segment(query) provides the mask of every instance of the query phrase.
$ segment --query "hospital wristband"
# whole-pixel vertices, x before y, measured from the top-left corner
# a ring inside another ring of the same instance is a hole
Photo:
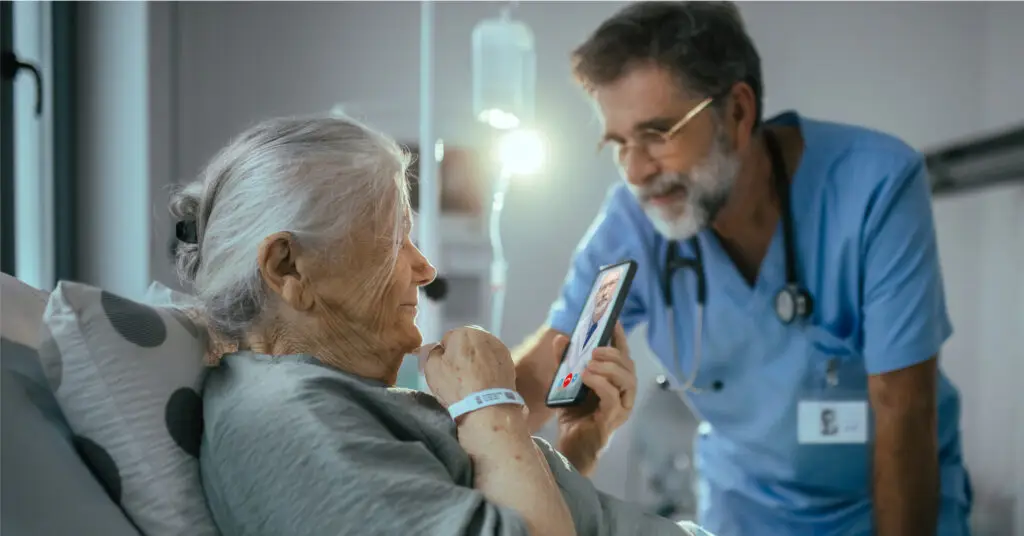
[[[453,420],[461,416],[480,409],[491,406],[505,404],[513,404],[522,406],[526,405],[524,399],[516,392],[512,390],[501,388],[494,388],[481,391],[474,393],[455,403],[448,407],[448,411]]]

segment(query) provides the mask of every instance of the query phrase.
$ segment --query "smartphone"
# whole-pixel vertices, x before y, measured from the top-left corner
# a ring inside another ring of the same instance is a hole
[[[599,270],[582,311],[571,336],[547,395],[546,404],[551,407],[578,405],[586,399],[589,390],[582,382],[581,375],[591,358],[594,348],[608,345],[637,268],[637,264],[633,259],[603,267]]]

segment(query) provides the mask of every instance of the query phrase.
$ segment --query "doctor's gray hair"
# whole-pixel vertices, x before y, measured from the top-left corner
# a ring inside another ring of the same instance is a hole
[[[756,101],[756,124],[761,122],[763,111],[763,83],[760,58],[736,5],[732,2],[710,1],[643,1],[629,4],[602,23],[594,33],[572,53],[573,73],[578,82],[588,91],[618,80],[634,67],[648,63],[667,69],[676,77],[684,90],[695,98],[720,97],[738,82],[746,82],[753,90]],[[716,101],[716,108],[721,111],[721,102]]]
[[[202,305],[204,318],[216,332],[230,336],[240,336],[249,330],[263,314],[269,297],[256,263],[260,244],[270,234],[288,231],[300,244],[331,254],[356,232],[372,231],[393,245],[387,257],[392,269],[404,228],[402,224],[410,201],[406,172],[410,156],[391,138],[347,117],[326,116],[270,119],[251,128],[220,150],[197,181],[187,185],[173,196],[170,208],[175,221],[195,222],[195,240],[179,241],[175,256],[178,274]],[[344,256],[346,246],[336,253]]]

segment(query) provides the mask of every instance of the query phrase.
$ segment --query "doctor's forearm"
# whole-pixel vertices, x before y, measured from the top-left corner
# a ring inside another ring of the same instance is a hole
[[[577,471],[584,476],[591,476],[596,466],[601,451],[606,443],[605,439],[600,436],[596,428],[595,428],[586,430],[568,437],[563,434],[558,439],[556,449],[565,456]]]
[[[512,358],[516,366],[516,389],[524,399],[529,409],[528,424],[531,433],[536,433],[551,417],[554,411],[546,405],[547,392],[554,377],[560,357],[554,354],[553,345],[557,332],[547,326],[543,326],[512,351]]]
[[[936,535],[940,498],[936,400],[934,392],[927,384],[913,389],[914,376],[918,376],[920,383],[928,383],[932,364],[927,362],[911,368],[869,379],[871,401],[875,414],[875,437],[873,475],[873,491],[876,532],[877,536],[932,536]]]
[[[898,424],[894,422],[886,429],[878,428],[874,456],[874,507],[876,522],[876,535],[881,536],[932,536],[936,533],[939,499],[939,476],[936,443],[934,439],[935,429],[922,426],[908,419]]]

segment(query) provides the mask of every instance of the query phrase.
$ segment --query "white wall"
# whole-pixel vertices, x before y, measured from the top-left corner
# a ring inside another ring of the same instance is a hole
[[[949,306],[956,333],[945,349],[945,367],[963,392],[963,417],[964,446],[978,495],[975,522],[977,535],[1012,533],[1024,536],[1024,399],[1018,383],[1024,376],[1024,349],[1021,332],[1024,322],[1024,187],[1017,185],[940,199],[934,205]],[[985,6],[983,71],[978,90],[982,116],[979,129],[986,132],[1024,124],[1024,103],[1017,97],[1024,92],[1024,40],[1018,32],[1024,21],[1024,3],[993,3]]]
[[[127,297],[142,298],[152,279],[167,280],[170,273],[167,251],[168,216],[165,206],[175,160],[171,81],[174,50],[172,46],[173,3],[94,2],[80,4],[78,106],[81,111],[78,121],[80,192],[79,202],[80,278]]]
[[[990,531],[978,534],[1004,534],[993,529],[1011,526],[1014,504],[1018,510],[1024,505],[1024,443],[1018,431],[1024,429],[1024,408],[1018,382],[1024,377],[1024,352],[1020,346],[1021,328],[1024,324],[1024,292],[1021,288],[1021,268],[1024,264],[1024,243],[1020,238],[1024,225],[1024,187],[994,189],[936,201],[935,206],[940,251],[948,296],[948,304],[956,332],[944,350],[944,366],[963,393],[963,441],[978,498],[978,508]],[[1024,530],[1024,519],[1019,512],[1016,517],[1018,530]]]
[[[985,6],[985,24],[983,32],[986,38],[986,48],[983,56],[984,68],[983,88],[980,94],[983,105],[983,129],[992,130],[1021,125],[1024,121],[1024,99],[1019,98],[1024,87],[1024,46],[1019,31],[1024,21],[1024,3],[1016,2],[992,2]]]
[[[352,103],[355,112],[404,141],[416,141],[418,114],[418,5],[414,3],[197,3],[176,3],[173,14],[159,23],[169,32],[157,41],[171,44],[166,54],[148,53],[172,62],[162,79],[150,64],[150,83],[168,86],[132,93],[149,97],[148,114],[165,113],[168,127],[135,124],[133,132],[150,132],[149,150],[169,150],[162,177],[151,175],[150,189],[173,177],[192,177],[218,148],[248,124],[271,115],[326,111],[339,102]],[[741,7],[764,60],[769,113],[796,106],[806,114],[858,123],[894,132],[919,148],[1024,121],[1022,39],[1016,32],[1024,23],[1023,4],[911,3],[751,3]],[[950,306],[958,331],[944,354],[946,366],[964,389],[967,455],[981,496],[999,496],[1017,490],[1018,525],[1024,531],[1024,437],[1017,439],[981,416],[992,411],[1021,423],[1021,401],[1007,383],[996,389],[991,382],[1022,376],[1018,329],[1024,324],[1024,290],[1021,281],[1021,191],[1016,189],[936,202],[936,210]],[[542,179],[514,186],[507,202],[505,245],[510,267],[505,333],[512,343],[537,326],[559,286],[572,251],[616,175],[611,164],[592,156],[598,130],[591,111],[568,77],[568,51],[621,4],[606,2],[540,3],[520,2],[517,14],[535,29],[538,51],[538,116],[551,141],[554,158]],[[438,134],[450,143],[472,144],[481,134],[470,118],[470,32],[474,22],[496,11],[495,3],[457,2],[436,5],[436,118]],[[96,177],[146,172],[146,165],[112,150],[97,153],[89,171]],[[619,443],[610,449],[596,479],[604,488],[621,493],[623,448]],[[110,111],[108,129],[124,141],[131,141],[125,126],[135,113],[146,114],[147,105],[128,99],[128,109]],[[147,59],[121,47],[109,35],[90,44],[111,49],[109,70],[118,53],[137,67]],[[644,347],[634,344],[643,377],[654,373]],[[93,198],[87,202],[99,218],[116,207]],[[146,261],[155,266],[166,244],[161,240]],[[100,4],[93,10],[139,9]],[[1006,475],[1015,462],[1016,481]],[[145,238],[130,234],[133,245]]]

